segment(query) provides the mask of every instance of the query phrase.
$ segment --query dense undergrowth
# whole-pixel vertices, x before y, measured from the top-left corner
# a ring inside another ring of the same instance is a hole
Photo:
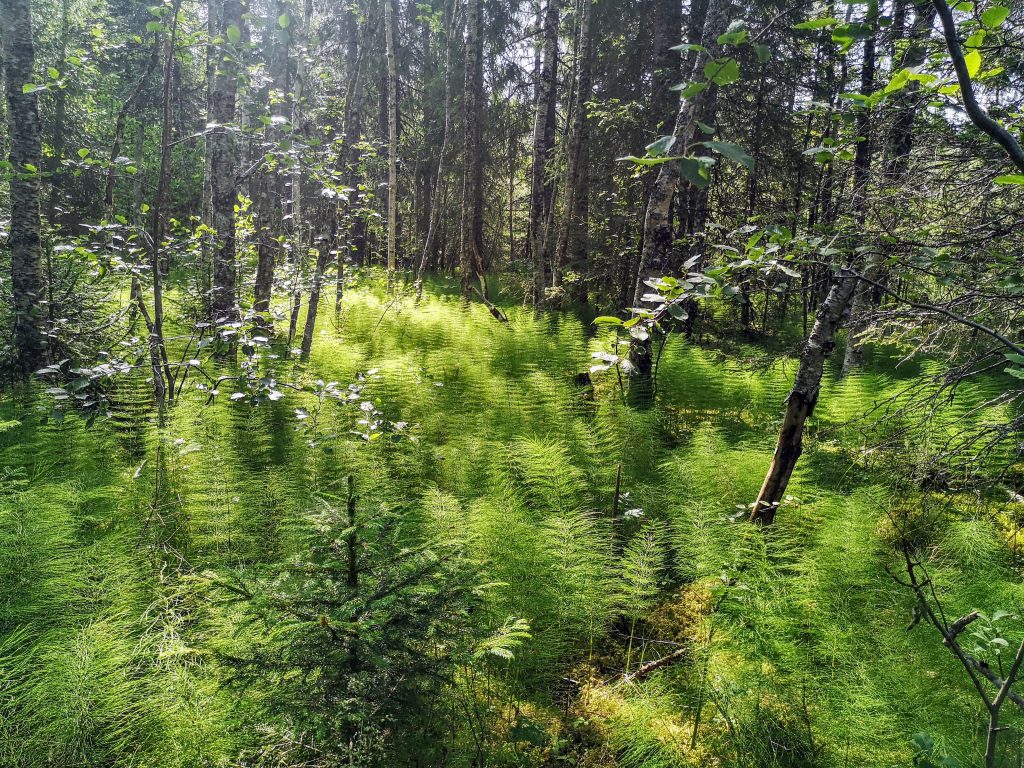
[[[441,662],[449,670],[412,710],[379,722],[378,742],[360,752],[387,765],[782,766],[895,766],[911,764],[920,732],[965,766],[978,762],[983,720],[964,674],[929,626],[907,631],[914,599],[886,570],[899,567],[895,526],[913,538],[951,612],[1015,610],[1022,600],[1014,551],[1020,503],[959,491],[959,473],[974,471],[966,461],[933,478],[918,471],[954,434],[1001,419],[998,379],[976,379],[941,397],[931,419],[900,407],[941,392],[940,371],[927,361],[900,364],[897,352],[877,351],[865,373],[840,381],[828,376],[812,429],[813,439],[774,530],[759,532],[743,516],[763,476],[793,366],[784,355],[766,363],[743,344],[669,342],[660,360],[658,406],[644,412],[625,407],[614,371],[586,378],[591,353],[610,344],[569,313],[543,316],[511,306],[507,325],[444,296],[394,302],[369,289],[348,294],[339,317],[324,320],[308,364],[282,361],[280,379],[349,383],[375,368],[364,389],[387,422],[404,425],[369,443],[355,436],[352,409],[298,392],[257,406],[189,391],[158,427],[143,377],[124,380],[113,394],[114,416],[88,427],[75,416],[53,421],[42,397],[22,391],[3,399],[0,461],[0,766],[192,766],[317,764],[316,745],[305,745],[274,696],[303,691],[302,679],[240,685],[229,659],[258,641],[245,608],[221,587],[225,583],[259,583],[307,549],[325,502],[343,507],[351,474],[361,516],[399,521],[404,547],[427,541],[457,550],[477,594]],[[521,618],[530,623],[530,638],[495,655],[480,652]],[[1019,764],[1024,731],[1012,715],[1002,740],[1004,765]],[[622,676],[680,648],[675,662],[634,681]],[[621,470],[620,516],[612,521],[617,472]]]

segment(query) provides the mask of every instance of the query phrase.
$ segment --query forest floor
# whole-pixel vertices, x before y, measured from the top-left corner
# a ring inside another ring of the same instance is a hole
[[[352,432],[351,411],[298,392],[257,406],[187,389],[160,429],[155,425],[144,378],[127,379],[114,394],[115,414],[88,427],[77,417],[43,420],[50,406],[30,392],[6,396],[0,413],[0,766],[234,766],[255,728],[244,700],[224,689],[214,648],[230,632],[230,611],[211,594],[209,576],[283,561],[294,551],[320,494],[336,492],[351,473],[365,505],[404,505],[418,529],[463,537],[487,584],[487,622],[525,616],[532,634],[510,661],[488,665],[485,684],[463,693],[487,712],[487,733],[458,726],[440,764],[631,766],[897,766],[910,764],[924,734],[965,766],[978,762],[983,720],[963,672],[928,625],[909,630],[914,597],[888,573],[899,567],[894,520],[915,536],[949,612],[1013,610],[1023,598],[1007,522],[1023,505],[958,492],[955,477],[924,489],[895,470],[964,427],[1004,416],[986,404],[1001,385],[997,378],[968,381],[926,423],[899,407],[937,393],[941,369],[927,360],[900,364],[896,351],[876,350],[863,373],[840,380],[828,373],[807,449],[774,528],[763,533],[744,522],[770,458],[782,405],[794,367],[784,354],[767,361],[754,343],[670,339],[661,357],[657,406],[643,412],[624,406],[614,370],[581,378],[611,339],[568,313],[536,317],[526,309],[508,306],[509,323],[497,323],[484,308],[437,295],[392,302],[374,288],[350,292],[337,319],[325,308],[309,363],[283,362],[279,379],[349,382],[376,368],[365,389],[387,421],[407,423],[402,432],[368,444]],[[1024,723],[1007,713],[1003,761],[1019,764]],[[676,649],[679,660],[635,681],[622,675]],[[620,517],[613,529],[616,477],[621,470]]]

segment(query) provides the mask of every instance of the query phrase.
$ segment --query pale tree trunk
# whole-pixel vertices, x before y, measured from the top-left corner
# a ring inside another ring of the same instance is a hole
[[[546,268],[548,260],[545,226],[547,207],[552,197],[552,186],[548,178],[547,163],[554,144],[555,110],[557,95],[557,70],[559,7],[560,0],[547,0],[543,21],[542,34],[543,40],[541,64],[539,69],[533,133],[530,210],[528,240],[533,267],[533,299],[535,308],[541,308],[545,302]]]
[[[584,164],[587,140],[587,111],[586,104],[589,100],[591,88],[591,44],[590,19],[593,0],[578,0],[577,9],[579,25],[576,61],[575,104],[571,118],[564,189],[564,210],[558,233],[552,273],[552,285],[556,290],[561,287],[566,258],[569,252],[570,241],[579,241],[583,224],[581,207],[586,181]]]
[[[856,126],[859,140],[855,149],[853,184],[853,211],[859,229],[858,236],[863,238],[868,209],[868,196],[871,179],[871,166],[873,154],[873,123],[870,110],[862,107],[857,114]],[[845,351],[840,375],[845,376],[863,363],[863,345],[859,337],[865,329],[870,306],[871,288],[865,284],[857,289],[852,304]],[[865,96],[871,95],[875,89],[876,49],[876,28],[878,16],[877,0],[869,3],[866,21],[872,28],[871,36],[865,39],[862,64],[860,91]],[[873,258],[865,267],[866,276],[872,279],[877,277],[877,259]]]
[[[233,131],[228,126],[235,120],[238,82],[237,51],[225,51],[216,64],[210,103],[209,121],[215,124],[209,135],[212,212],[213,228],[217,235],[214,248],[213,291],[211,306],[213,320],[217,323],[230,322],[237,318],[235,224],[235,208],[237,200],[237,187],[238,163]],[[245,23],[243,16],[244,10],[240,0],[222,0],[218,17],[221,37],[228,41],[226,30],[234,26],[241,33]]]
[[[641,251],[633,294],[635,304],[639,304],[647,279],[657,272],[671,247],[673,238],[671,215],[672,201],[681,182],[681,170],[677,161],[660,164],[658,174],[649,194],[644,220]],[[690,65],[690,71],[683,73],[687,81],[703,80],[703,66],[714,58],[719,48],[717,38],[727,30],[732,4],[731,0],[710,0],[701,37],[702,50],[691,58],[684,58]],[[648,338],[630,343],[630,361],[633,367],[628,394],[630,404],[640,408],[649,407],[654,400],[653,353],[652,339]],[[714,86],[710,85],[694,97],[680,102],[672,134],[675,139],[671,152],[678,155],[686,155],[699,132],[698,121],[705,112],[708,100],[715,98]]]
[[[396,54],[396,22],[394,8],[394,0],[384,0],[384,16],[386,43],[388,107],[387,111],[388,127],[388,193],[387,216],[387,280],[389,293],[395,290],[397,262],[398,188],[398,162],[399,140],[398,112],[399,82]]]
[[[673,237],[670,215],[672,200],[682,178],[679,163],[669,162],[660,165],[658,175],[652,187],[644,217],[643,246],[634,292],[634,301],[638,302],[644,290],[644,283],[660,265],[671,246]],[[732,4],[730,0],[710,0],[701,43],[705,50],[699,51],[692,61],[692,69],[684,79],[691,81],[703,79],[703,66],[713,58],[718,48],[717,39],[727,28]],[[675,142],[672,148],[672,154],[683,155],[688,152],[699,132],[698,121],[706,110],[706,103],[715,97],[715,87],[709,86],[691,99],[682,100],[677,114],[673,131]]]
[[[459,14],[457,6],[451,8],[451,16],[446,27],[444,63],[444,78],[445,88],[442,141],[439,151],[435,182],[430,206],[426,238],[417,269],[415,284],[418,299],[422,294],[423,282],[426,270],[434,253],[445,200],[445,178],[451,131],[452,93],[451,58],[454,32],[457,27],[455,19]]]
[[[794,383],[786,402],[786,409],[771,464],[751,513],[751,521],[767,525],[772,523],[779,505],[785,497],[785,492],[797,462],[802,452],[805,423],[812,414],[818,401],[824,365],[834,345],[835,335],[841,326],[842,319],[859,282],[854,272],[844,269],[833,283],[827,297],[820,307],[812,330],[804,345]]]
[[[462,231],[460,255],[460,272],[462,296],[468,299],[472,291],[472,280],[474,276],[479,280],[482,301],[487,301],[487,291],[483,265],[483,170],[482,155],[483,79],[482,25],[480,0],[466,0],[466,69],[465,76],[464,157],[464,169],[462,203]]]
[[[44,312],[41,306],[44,297],[41,262],[40,180],[41,160],[41,126],[36,92],[23,92],[23,85],[33,81],[35,61],[32,14],[30,0],[0,0],[0,39],[3,49],[3,62],[10,147],[9,159],[13,172],[10,183],[11,217],[9,240],[11,255],[12,294],[14,319],[13,342],[18,373],[26,377],[43,365],[46,355],[46,345],[43,329]]]

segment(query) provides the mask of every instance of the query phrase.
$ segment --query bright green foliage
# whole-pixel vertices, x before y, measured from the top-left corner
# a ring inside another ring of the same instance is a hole
[[[328,739],[359,732],[362,764],[411,765],[418,752],[432,765],[544,765],[544,755],[587,755],[595,766],[778,765],[899,765],[911,762],[915,734],[928,733],[936,756],[952,755],[967,766],[977,759],[976,705],[962,671],[928,626],[906,632],[913,601],[884,569],[897,564],[891,516],[911,531],[951,612],[1012,610],[1022,598],[1005,541],[1016,505],[957,493],[955,477],[982,465],[950,464],[947,477],[920,477],[921,484],[894,484],[894,461],[912,477],[951,437],[1006,420],[1006,407],[992,401],[1004,379],[980,377],[960,384],[952,401],[922,420],[898,408],[942,392],[941,367],[927,360],[897,367],[899,352],[878,348],[863,373],[839,381],[829,373],[804,456],[775,530],[760,533],[742,522],[770,457],[773,430],[793,370],[786,358],[753,369],[750,349],[724,344],[702,349],[673,337],[660,358],[658,407],[641,413],[624,406],[613,369],[580,380],[594,351],[610,349],[606,330],[589,339],[580,320],[510,308],[508,325],[442,297],[392,303],[371,290],[348,293],[336,327],[326,323],[308,365],[281,364],[296,381],[353,381],[357,372],[380,369],[364,390],[387,421],[409,425],[369,444],[352,434],[352,408],[299,392],[258,406],[186,392],[160,429],[152,418],[144,380],[125,379],[114,394],[114,417],[87,428],[74,414],[42,425],[36,412],[8,399],[0,418],[21,422],[0,432],[0,764],[29,768],[50,764],[156,766],[232,765],[244,754],[272,766],[300,760],[299,733]],[[356,601],[332,572],[348,541],[344,478],[355,478],[366,585],[394,584],[422,565],[425,570],[378,606],[365,671],[350,677],[345,643],[333,644],[327,627],[348,628]],[[616,682],[675,646],[693,654],[631,684]],[[1020,637],[1019,620],[1005,616],[993,636]],[[217,582],[244,586],[253,599],[229,599]],[[610,520],[618,465],[622,465],[618,525]],[[1008,750],[1021,732],[1017,716],[1007,710]],[[308,680],[295,672],[312,658],[326,661]],[[565,677],[585,689],[564,705]],[[290,610],[308,595],[309,621]],[[882,402],[890,417],[863,416]],[[419,677],[430,659],[439,677]],[[376,705],[385,690],[404,694]]]

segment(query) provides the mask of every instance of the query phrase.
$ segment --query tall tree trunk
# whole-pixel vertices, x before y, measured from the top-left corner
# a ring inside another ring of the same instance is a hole
[[[325,237],[320,240],[313,278],[311,286],[300,352],[300,357],[303,361],[308,360],[312,347],[322,287],[324,273],[330,261],[331,255],[331,245],[333,238]]]
[[[643,246],[634,291],[634,301],[638,302],[644,289],[644,282],[651,274],[651,270],[658,269],[671,246],[673,234],[669,215],[673,198],[681,180],[681,171],[678,163],[670,162],[661,165],[649,197],[644,219]],[[692,82],[703,72],[704,65],[713,58],[718,49],[717,38],[724,33],[728,25],[732,0],[710,0],[701,43],[704,49],[693,58],[692,70],[684,78]],[[698,119],[705,111],[707,102],[715,97],[715,89],[709,86],[691,99],[682,100],[676,117],[673,133],[675,140],[672,153],[685,154],[693,144],[699,130]]]
[[[257,209],[257,269],[255,277],[253,310],[265,314],[270,308],[277,262],[283,229],[285,191],[282,170],[278,167],[264,169],[260,176]],[[278,123],[289,120],[288,108],[290,87],[289,68],[289,31],[280,27],[279,18],[289,18],[287,2],[277,0],[267,20],[265,30],[267,67],[270,80],[269,86],[263,89],[266,101],[270,102],[271,121],[264,131],[264,143],[272,148],[284,137]]]
[[[435,251],[445,200],[444,178],[446,174],[451,130],[452,92],[451,59],[456,18],[459,14],[458,7],[452,7],[446,28],[444,63],[444,98],[442,140],[438,155],[436,175],[428,216],[427,232],[422,253],[417,268],[415,284],[418,298],[422,295],[423,282],[426,270]]]
[[[344,122],[341,148],[338,159],[340,174],[344,184],[349,190],[332,213],[338,220],[336,228],[336,270],[335,313],[340,312],[344,289],[346,257],[353,252],[353,239],[355,230],[352,219],[353,202],[352,198],[355,194],[358,151],[355,146],[361,132],[361,107],[368,43],[364,36],[372,36],[373,24],[364,21],[360,30],[357,15],[353,12],[348,15],[346,22],[349,29],[346,58],[349,70],[343,117]]]
[[[646,281],[654,270],[659,269],[672,244],[673,234],[671,211],[672,202],[681,181],[681,169],[677,162],[660,164],[658,174],[648,197],[642,235],[642,244],[633,293],[634,303],[639,303]],[[687,81],[694,81],[699,74],[702,78],[704,65],[713,59],[719,47],[717,41],[727,28],[732,4],[731,0],[710,0],[701,37],[701,50],[693,57],[690,71],[685,73]],[[633,368],[629,381],[629,402],[636,407],[647,407],[652,404],[654,395],[652,338],[640,339],[630,344],[630,358]],[[710,85],[691,99],[681,100],[672,134],[675,140],[672,153],[686,154],[699,132],[698,120],[704,113],[708,100],[715,98],[714,88]]]
[[[548,178],[547,164],[554,142],[557,72],[559,11],[560,0],[547,0],[542,29],[543,45],[534,120],[529,229],[528,239],[533,267],[533,299],[535,308],[542,308],[545,299],[546,273],[548,258],[545,226],[547,207],[552,197],[552,186]]]
[[[388,194],[387,217],[387,277],[389,293],[394,291],[397,266],[398,189],[398,171],[399,131],[398,117],[399,79],[396,55],[396,23],[394,7],[394,0],[384,0],[384,19],[386,40],[388,115]]]
[[[920,100],[920,84],[912,80],[904,90],[896,96],[899,107],[889,137],[888,158],[888,173],[897,181],[903,180],[907,172],[909,159],[914,143],[914,124]],[[934,6],[926,0],[916,0],[913,4],[915,8],[915,17],[910,30],[902,56],[897,59],[900,68],[908,68],[919,67],[924,63],[927,52],[927,41],[933,28],[936,14]],[[911,0],[902,0],[902,6]]]
[[[209,119],[215,126],[209,135],[212,217],[213,228],[216,233],[211,310],[214,323],[232,322],[237,316],[235,224],[238,165],[233,131],[228,125],[235,121],[238,82],[237,51],[225,50],[219,57],[215,67]],[[227,30],[234,27],[240,35],[245,23],[243,6],[240,0],[222,0],[218,16],[221,37],[230,40]]]
[[[858,112],[856,122],[858,141],[855,152],[853,175],[853,210],[860,236],[864,235],[864,226],[867,220],[869,187],[871,180],[871,167],[874,147],[871,109],[862,106]],[[854,298],[841,373],[842,377],[863,363],[863,346],[858,337],[865,327],[866,318],[869,308],[871,292],[867,285],[858,287]],[[871,27],[871,35],[864,40],[860,93],[869,97],[875,89],[878,6],[877,0],[870,1],[865,22]],[[875,278],[876,260],[872,260],[865,269],[869,277]]]
[[[570,240],[579,240],[582,223],[580,219],[582,198],[586,182],[583,164],[587,139],[587,109],[591,88],[591,44],[590,19],[593,0],[577,0],[577,11],[579,27],[576,60],[576,76],[574,100],[574,107],[571,117],[564,188],[564,210],[559,228],[552,273],[552,287],[557,290],[561,287],[565,261],[569,250]]]
[[[155,393],[158,406],[163,406],[164,400],[174,400],[174,381],[167,354],[163,331],[163,312],[162,259],[165,230],[165,207],[170,188],[173,117],[172,104],[172,84],[174,76],[178,21],[181,0],[175,0],[172,5],[170,32],[165,39],[162,90],[162,100],[160,160],[156,195],[152,209],[151,252],[150,269],[153,282],[153,316],[147,319],[150,359],[153,375]],[[138,296],[140,308],[145,312],[140,292]]]
[[[35,64],[32,15],[30,0],[0,0],[0,25],[10,147],[9,159],[13,172],[10,183],[11,221],[9,239],[11,255],[12,294],[14,319],[13,342],[17,369],[21,376],[27,377],[42,365],[46,356],[46,344],[43,329],[44,312],[41,306],[44,296],[41,261],[40,181],[41,159],[41,126],[36,92],[23,90],[23,86],[33,80]]]
[[[291,166],[290,181],[291,254],[292,266],[291,276],[292,284],[291,308],[289,321],[288,342],[290,348],[295,336],[300,309],[307,254],[308,256],[304,209],[303,174],[302,153],[296,153]],[[296,67],[290,123],[293,142],[299,138],[302,127],[306,75],[305,64],[305,49],[312,17],[312,0],[305,0],[302,24],[297,26],[293,21],[289,29],[295,29],[294,38],[297,43]]]
[[[752,510],[750,518],[752,522],[771,524],[802,451],[804,430],[807,419],[812,415],[818,400],[824,364],[834,345],[835,335],[841,326],[842,318],[858,284],[855,273],[849,270],[842,270],[832,286],[826,299],[820,307],[811,333],[804,344],[796,377],[786,403],[786,410],[771,464]]]
[[[50,186],[47,206],[47,220],[51,227],[55,226],[58,219],[61,194],[63,190],[63,163],[65,151],[67,88],[57,88],[55,95],[55,102],[50,143],[51,153],[47,160],[47,167],[50,177]],[[61,77],[66,75],[70,32],[70,0],[61,0],[60,46],[56,68]]]
[[[483,89],[483,51],[481,5],[480,0],[466,0],[466,48],[463,191],[462,196],[462,230],[460,256],[461,289],[463,297],[468,299],[471,294],[473,276],[479,281],[482,300],[487,301],[487,290],[483,264],[483,182],[482,127],[484,98]]]

